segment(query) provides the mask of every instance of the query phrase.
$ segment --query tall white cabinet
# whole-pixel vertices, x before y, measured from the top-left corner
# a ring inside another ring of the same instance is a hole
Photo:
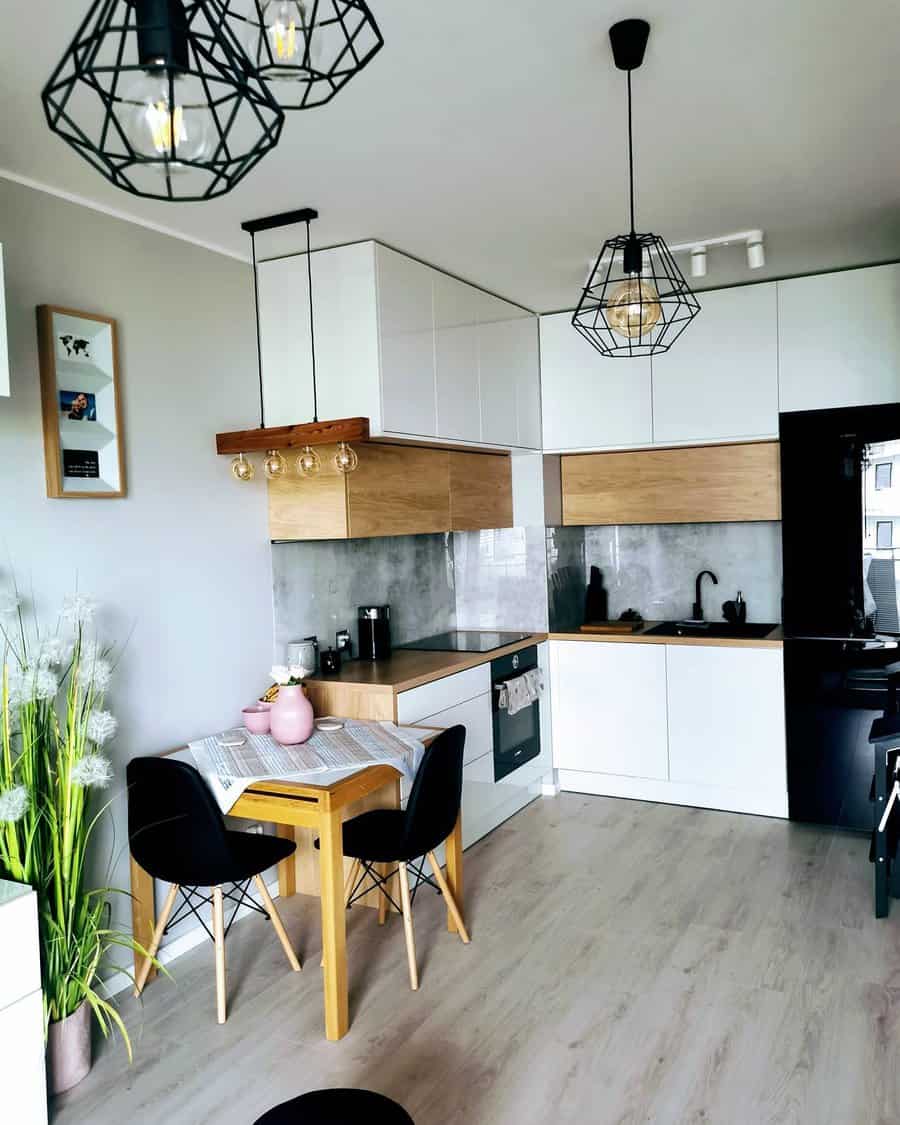
[[[319,417],[368,416],[373,435],[505,449],[541,449],[540,379],[537,317],[532,313],[372,241],[312,253]],[[260,318],[265,412],[267,425],[285,425],[312,419],[312,398],[306,255],[293,255],[259,264]]]
[[[780,380],[781,411],[789,411],[875,404],[900,401],[900,265],[896,264],[793,279],[778,283]]]
[[[47,1125],[47,1109],[44,1052],[43,1006],[40,971],[36,896],[29,887],[0,880],[0,1101],[4,1120],[21,1125]]]

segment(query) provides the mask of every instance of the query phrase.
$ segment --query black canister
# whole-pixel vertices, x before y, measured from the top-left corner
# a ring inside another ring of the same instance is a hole
[[[390,606],[358,606],[358,659],[375,661],[388,658],[391,654],[390,619]]]
[[[322,652],[320,658],[320,668],[323,676],[337,675],[340,671],[341,665],[341,655],[339,650],[329,648]]]

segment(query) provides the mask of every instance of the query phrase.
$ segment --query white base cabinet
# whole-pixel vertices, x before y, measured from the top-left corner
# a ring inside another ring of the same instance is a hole
[[[551,641],[553,748],[560,789],[781,817],[788,816],[782,649],[772,648],[644,644],[637,642]]]
[[[47,1125],[47,1107],[44,1050],[43,1008],[40,973],[36,900],[35,892],[18,884],[0,881],[0,1103],[4,1120],[21,1125]]]

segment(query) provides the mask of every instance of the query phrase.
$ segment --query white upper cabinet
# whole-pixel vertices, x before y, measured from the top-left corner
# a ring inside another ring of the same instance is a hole
[[[540,349],[543,446],[546,451],[588,450],[650,444],[653,439],[651,424],[651,384],[649,359],[612,359],[602,357],[571,325],[571,312],[540,316]]]
[[[439,437],[464,441],[480,439],[481,425],[479,391],[478,325],[479,291],[449,276],[433,271],[435,331],[435,352],[437,387],[437,433]]]
[[[701,311],[667,352],[652,358],[653,414],[653,442],[659,444],[727,441],[778,436],[778,308],[775,282],[700,293]]]
[[[793,279],[778,283],[780,373],[780,409],[790,411],[874,404],[900,401],[900,265],[889,265]]]
[[[420,263],[396,252],[379,246],[376,253],[378,272],[378,296],[381,354],[382,422],[385,431],[414,435],[433,436],[437,435],[437,410],[435,372],[435,331],[432,271]]]
[[[415,439],[439,439],[466,445],[540,449],[540,387],[536,316],[372,241],[312,253],[319,418],[368,416],[373,437],[386,434]],[[301,254],[264,262],[259,267],[260,310],[264,397],[267,425],[288,425],[313,419],[306,258]]]

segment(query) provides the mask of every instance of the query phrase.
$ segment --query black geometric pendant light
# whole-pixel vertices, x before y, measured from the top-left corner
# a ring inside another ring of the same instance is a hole
[[[345,84],[373,58],[383,45],[382,36],[365,0],[225,0],[228,18],[242,43],[259,77],[270,84],[270,90],[282,108],[290,110],[311,108],[329,102]]]
[[[49,126],[116,186],[135,195],[172,201],[207,200],[229,192],[278,142],[285,117],[264,83],[254,74],[241,45],[227,23],[222,0],[97,0],[43,91],[42,98]]]
[[[667,351],[701,308],[678,267],[664,239],[657,235],[636,233],[634,215],[634,177],[631,93],[631,72],[641,66],[650,30],[649,23],[638,18],[616,23],[609,32],[616,67],[627,72],[629,179],[630,187],[630,231],[607,240],[599,254],[572,320],[573,325],[602,355],[612,357],[632,357],[652,355]]]

